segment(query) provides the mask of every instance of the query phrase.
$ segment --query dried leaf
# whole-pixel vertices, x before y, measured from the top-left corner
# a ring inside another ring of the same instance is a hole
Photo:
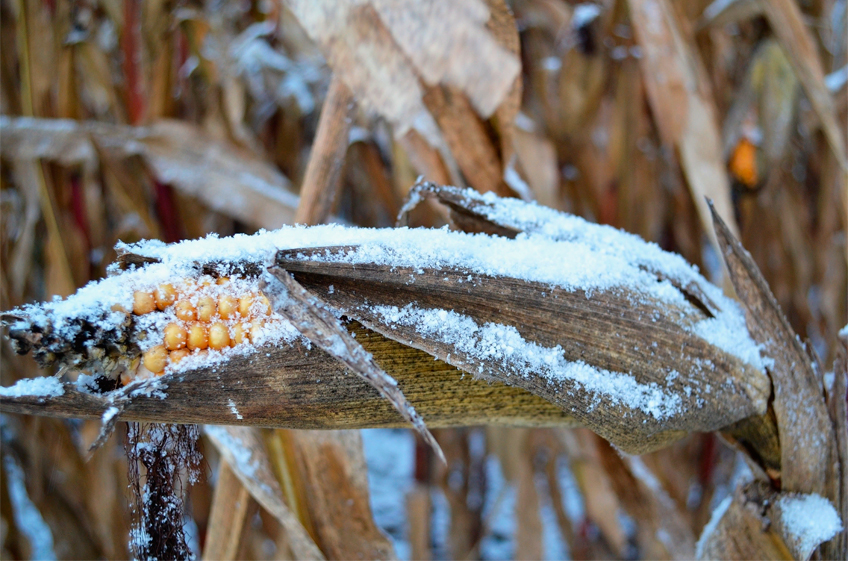
[[[396,558],[392,544],[385,534],[376,526],[371,510],[366,466],[362,448],[362,441],[358,431],[327,431],[305,432],[295,431],[294,436],[297,446],[296,454],[302,477],[300,483],[308,500],[310,518],[323,550],[329,559],[371,559],[391,560]]]
[[[823,67],[817,51],[815,42],[804,22],[800,8],[794,0],[769,0],[761,3],[767,19],[772,29],[788,57],[813,109],[821,122],[824,134],[833,153],[844,173],[848,168],[845,144],[843,140],[844,129],[840,129],[830,93],[825,84]]]
[[[717,508],[699,540],[696,555],[698,559],[753,559],[792,560],[793,556],[780,536],[770,527],[761,513],[766,509],[759,492],[760,488],[756,483],[748,486],[737,488],[732,497],[727,497]]]
[[[223,460],[219,466],[209,521],[207,528],[207,538],[204,544],[202,560],[207,561],[230,561],[236,559],[245,521],[247,517],[250,495],[247,489],[240,481],[227,461]]]
[[[818,494],[830,498],[835,498],[836,473],[838,469],[835,438],[822,393],[822,382],[816,375],[809,357],[785,317],[750,255],[733,236],[716,210],[711,206],[717,236],[736,292],[744,306],[748,329],[774,363],[769,369],[774,389],[773,406],[778,424],[781,452],[781,476],[782,488],[789,491]]]
[[[428,86],[440,83],[457,87],[468,96],[478,113],[487,118],[493,113],[508,94],[520,69],[518,58],[499,45],[484,27],[490,16],[489,9],[482,1],[471,0],[459,3],[423,4],[411,1],[395,2],[377,0],[366,5],[347,3],[304,3],[293,0],[287,3],[308,33],[325,48],[331,67],[342,75],[359,100],[372,110],[384,115],[397,125],[399,136],[415,126],[414,120],[423,108],[416,76],[420,76]],[[388,36],[378,38],[381,32],[368,27],[379,27],[388,32]],[[447,43],[455,48],[444,48]]]
[[[730,188],[723,161],[716,109],[706,78],[705,71],[696,51],[690,47],[681,29],[672,4],[666,0],[630,0],[629,5],[636,38],[643,52],[640,62],[645,85],[652,110],[664,143],[675,148],[679,154],[680,161],[705,231],[712,235],[712,220],[704,197],[713,199],[722,216],[733,217],[733,208],[730,198]],[[738,235],[738,225],[729,217],[730,230]]]
[[[503,173],[512,153],[511,126],[518,109],[521,89],[517,34],[513,19],[503,2],[475,0],[429,3],[375,0],[365,4],[328,2],[320,3],[292,0],[287,3],[309,35],[321,46],[335,75],[347,84],[358,102],[366,111],[383,116],[394,126],[395,136],[402,137],[414,129],[439,151],[449,168],[453,157],[470,183],[481,190],[507,193],[508,189],[503,182]],[[492,139],[484,121],[492,116],[500,140]]]
[[[96,166],[97,159],[95,147],[120,157],[140,155],[160,182],[172,185],[184,193],[200,200],[210,208],[259,228],[276,228],[291,221],[298,198],[290,192],[288,180],[268,164],[242,149],[214,141],[192,125],[175,121],[162,121],[149,127],[130,127],[94,122],[82,122],[59,120],[12,118],[2,116],[0,122],[4,137],[0,152],[5,157],[22,161],[51,160],[66,165],[82,163]]]
[[[254,430],[246,427],[218,427],[206,426],[205,433],[232,468],[234,473],[258,503],[278,520],[287,533],[289,545],[296,560],[314,559],[321,560],[325,557],[306,531],[284,502],[279,485],[271,469],[261,438],[256,435]]]

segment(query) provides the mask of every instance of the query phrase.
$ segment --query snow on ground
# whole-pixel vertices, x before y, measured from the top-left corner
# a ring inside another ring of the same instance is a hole
[[[409,429],[367,429],[361,431],[368,468],[371,507],[377,525],[390,536],[399,559],[407,561],[411,554],[405,495],[414,487],[415,435]],[[505,480],[498,457],[490,453],[484,460],[485,482],[485,493],[483,497],[482,518],[487,529],[479,544],[481,560],[491,561],[513,559],[515,551],[516,514],[516,487]],[[541,509],[543,552],[545,559],[569,559],[568,547],[561,533],[550,497],[547,480],[543,475],[536,474],[536,483]],[[431,542],[433,558],[437,560],[450,558],[448,538],[450,527],[450,510],[447,499],[439,489],[432,489]],[[560,457],[556,459],[558,484],[563,495],[563,507],[575,528],[581,524],[585,513],[583,501],[565,457]],[[484,439],[479,445],[485,447]]]
[[[55,553],[53,536],[50,528],[43,518],[40,512],[30,499],[25,484],[25,477],[22,469],[11,455],[7,454],[2,457],[7,475],[8,490],[16,527],[22,533],[30,544],[32,559],[45,560],[53,560],[57,558]]]
[[[406,503],[406,494],[413,488],[414,480],[415,436],[411,431],[403,429],[367,429],[361,431],[365,456],[367,462],[371,507],[376,523],[391,539],[400,560],[409,560],[411,553],[408,534]]]

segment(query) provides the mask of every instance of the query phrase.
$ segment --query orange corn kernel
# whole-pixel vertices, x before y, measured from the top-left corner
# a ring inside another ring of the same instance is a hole
[[[168,356],[168,352],[164,346],[159,345],[150,349],[143,354],[142,362],[145,368],[156,374],[163,372],[167,364]]]
[[[202,325],[198,323],[194,323],[188,328],[187,342],[187,346],[189,350],[202,349],[206,349],[208,345],[208,334],[206,328]]]
[[[211,349],[220,350],[229,346],[230,346],[230,338],[228,326],[222,322],[215,322],[209,329],[209,346]]]
[[[729,167],[731,172],[736,179],[748,188],[754,188],[759,181],[757,165],[756,151],[756,147],[751,141],[746,138],[742,138],[734,149],[729,162]]]
[[[190,351],[184,348],[182,349],[174,350],[170,352],[169,357],[171,364],[177,364],[184,358],[190,355]]]
[[[234,344],[241,344],[249,341],[249,337],[248,332],[245,328],[243,324],[239,323],[234,326],[232,330],[233,337],[232,337]]]
[[[271,315],[272,311],[270,302],[268,298],[264,294],[260,293],[258,299],[259,303],[258,308],[260,314]]]
[[[252,294],[245,294],[239,298],[238,305],[239,312],[242,317],[249,317],[251,308],[254,300]]]
[[[221,295],[218,300],[218,313],[222,319],[229,319],[235,316],[239,311],[239,305],[238,301],[234,296],[228,295]]]
[[[197,319],[197,313],[193,304],[187,300],[179,300],[175,306],[175,313],[178,318],[184,321],[193,321]]]
[[[171,283],[160,284],[154,293],[157,307],[160,311],[163,311],[174,303],[177,295],[174,287]]]
[[[187,331],[183,326],[176,323],[169,323],[164,330],[164,342],[166,347],[170,350],[177,350],[186,346],[187,340]]]
[[[229,283],[230,281],[229,277],[219,277],[216,282],[217,285],[223,285]]]
[[[153,312],[156,308],[154,296],[152,292],[135,291],[133,297],[133,312],[138,315],[142,315]]]
[[[215,301],[209,296],[202,296],[198,299],[197,312],[198,321],[206,322],[210,322],[215,314],[216,314],[217,308]]]

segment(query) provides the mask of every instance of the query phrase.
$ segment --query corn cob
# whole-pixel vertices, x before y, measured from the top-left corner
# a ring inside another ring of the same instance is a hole
[[[24,354],[30,351],[42,367],[66,367],[108,376],[125,384],[188,367],[198,366],[210,359],[220,358],[233,351],[247,351],[286,330],[287,322],[272,312],[269,300],[259,288],[258,277],[248,274],[208,274],[208,268],[194,276],[177,273],[163,282],[145,282],[145,268],[129,273],[139,277],[129,292],[115,298],[117,302],[79,316],[58,320],[59,314],[32,306],[26,306],[3,316],[2,320],[10,326],[10,338],[17,353]]]

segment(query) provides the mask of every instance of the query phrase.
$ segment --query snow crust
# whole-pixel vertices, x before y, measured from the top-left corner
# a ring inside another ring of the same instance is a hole
[[[640,384],[633,376],[593,367],[581,361],[567,361],[561,346],[550,348],[525,340],[514,326],[492,323],[480,325],[468,316],[442,309],[426,309],[409,304],[402,308],[394,306],[374,306],[370,308],[390,326],[401,325],[415,328],[422,336],[449,344],[458,351],[472,357],[478,364],[478,374],[486,374],[486,364],[499,364],[507,374],[528,378],[535,375],[542,375],[552,380],[576,382],[586,390],[615,404],[623,403],[634,409],[639,409],[660,420],[673,416],[680,411],[681,399],[678,395],[666,393],[656,383]]]
[[[842,522],[836,511],[830,502],[822,496],[814,494],[782,496],[778,501],[784,530],[790,535],[786,536],[797,544],[806,559],[818,545],[831,539],[843,529]]]
[[[8,387],[0,387],[0,395],[7,397],[37,396],[42,397],[57,397],[64,394],[64,389],[62,384],[57,378],[51,377],[35,377],[37,378],[24,379],[18,380],[15,385]]]

